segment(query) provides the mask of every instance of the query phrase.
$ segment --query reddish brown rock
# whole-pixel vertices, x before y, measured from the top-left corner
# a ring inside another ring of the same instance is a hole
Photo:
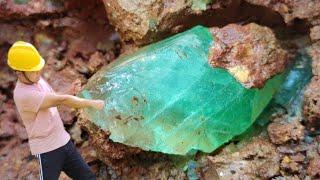
[[[18,145],[21,144],[21,140],[20,142],[19,138],[13,137],[15,138],[6,139],[2,139],[0,142],[0,156],[2,157],[7,156],[8,152],[9,154],[13,148]]]
[[[90,141],[85,141],[79,148],[79,150],[82,156],[86,162],[90,164],[91,163],[98,160],[96,152],[89,142]]]
[[[304,95],[303,113],[306,120],[306,126],[313,131],[320,127],[320,41],[318,41],[307,48],[308,54],[311,56],[312,60],[312,71],[314,75],[314,76],[309,84],[306,88]]]
[[[284,0],[279,1],[271,0],[244,0],[247,2],[256,5],[264,6],[273,10],[281,14],[281,15],[284,19],[285,22],[289,24],[294,22],[293,21],[296,19],[302,19],[311,21],[318,17],[320,14],[320,1],[318,0]]]
[[[115,55],[112,53],[108,53],[104,55],[103,54],[99,52],[95,52],[95,53],[91,55],[88,63],[88,67],[91,73],[93,73],[95,72],[103,66],[109,63],[110,63],[111,60],[115,58]]]
[[[110,23],[115,26],[123,41],[131,42],[132,41],[138,44],[145,44],[159,40],[164,37],[178,32],[190,27],[202,23],[207,25],[208,21],[222,24],[231,21],[229,20],[237,16],[238,8],[240,4],[240,0],[225,0],[207,1],[177,0],[173,1],[161,0],[137,0],[133,1],[113,0],[103,0]],[[213,14],[206,14],[208,9]]]
[[[15,123],[11,122],[10,120],[4,119],[0,117],[0,138],[2,138],[11,137],[15,135],[15,131],[14,127]]]
[[[84,117],[80,117],[80,119],[78,122],[81,127],[85,128],[85,129],[89,134],[92,139],[92,142],[101,158],[106,162],[110,161],[110,159],[116,160],[125,159],[125,157],[140,153],[143,150],[141,150],[137,148],[131,148],[127,146],[118,143],[114,143],[110,142],[108,138],[110,134],[107,133],[100,129],[95,125]]]
[[[309,47],[307,48],[309,56],[310,55],[312,59],[312,71],[314,75],[320,76],[320,41],[318,42],[317,42],[313,44]]]
[[[276,147],[270,142],[266,141],[265,137],[258,137],[260,138],[255,138],[250,142],[245,144],[235,151],[233,150],[228,151],[228,147],[224,148],[221,152],[216,155],[207,157],[213,164],[217,171],[220,179],[267,179],[275,176],[279,174],[279,157],[276,151]]]
[[[64,106],[59,106],[58,109],[59,113],[61,118],[64,123],[64,124],[71,125],[76,119],[76,114],[75,109],[72,109],[68,107]]]
[[[319,25],[312,27],[310,30],[310,36],[311,40],[315,41],[320,40],[320,25]]]
[[[13,89],[15,85],[15,83],[17,79],[14,73],[10,70],[9,69],[8,67],[1,67],[0,70],[0,88],[7,89]],[[7,93],[11,94],[12,92],[10,91]]]
[[[31,16],[45,14],[61,13],[66,10],[64,6],[64,5],[63,1],[57,0],[58,1],[48,0],[50,1],[44,0],[8,0],[4,1],[0,1],[0,19],[6,19]]]
[[[19,40],[23,40],[29,42],[33,41],[32,40],[33,28],[29,28],[25,26],[18,23],[0,23],[0,30],[1,28],[0,35],[0,45],[4,43],[8,43],[12,44],[16,41]],[[6,52],[3,52],[3,56],[5,54],[6,56]]]
[[[287,52],[282,49],[271,29],[252,23],[244,26],[233,24],[228,25],[222,28],[210,28],[215,40],[215,44],[210,51],[209,61],[212,66],[226,68],[234,77],[248,88],[256,87],[261,88],[268,79],[277,74],[283,72],[289,60]]]
[[[307,169],[307,174],[313,178],[319,178],[320,176],[320,156],[316,156],[315,158],[311,160]]]
[[[275,144],[283,144],[291,140],[298,141],[303,139],[304,137],[304,126],[302,126],[298,120],[295,121],[290,123],[282,122],[277,122],[271,123],[268,127],[268,132],[271,142]]]
[[[9,101],[3,103],[3,104],[0,109],[0,138],[7,138],[12,137],[18,135],[18,134],[22,136],[23,139],[24,135],[24,131],[19,128],[20,122],[18,121],[13,100],[9,100]]]
[[[152,152],[145,152],[138,148],[131,147],[118,143],[113,142],[108,139],[109,134],[103,131],[91,122],[82,117],[78,122],[88,133],[90,137],[90,143],[94,148],[98,159],[105,163],[106,165],[111,167],[115,172],[117,176],[121,176],[130,179],[167,179],[171,177],[174,179],[185,179],[185,174],[180,169],[174,166],[174,165],[166,155],[158,153]],[[174,171],[176,173],[170,173]]]
[[[295,162],[302,163],[305,161],[305,155],[302,154],[302,153],[298,153],[295,155],[290,156],[290,159]]]
[[[0,93],[0,106],[3,107],[3,105],[5,102],[7,98],[4,94]],[[3,110],[1,109],[0,109],[1,112]]]
[[[107,22],[104,8],[101,1],[83,0],[79,1],[23,0],[15,0],[18,1],[28,1],[29,3],[22,5],[14,5],[10,4],[14,0],[10,0],[5,2],[0,0],[0,39],[0,130],[0,163],[1,165],[0,176],[9,179],[37,179],[39,167],[31,165],[38,165],[38,162],[31,159],[29,148],[26,142],[27,136],[25,129],[15,109],[12,99],[12,91],[16,81],[16,77],[12,71],[6,66],[7,52],[12,43],[18,40],[22,40],[30,42],[35,45],[47,62],[43,76],[53,87],[58,92],[62,92],[75,95],[81,89],[81,85],[87,80],[91,74],[83,74],[77,70],[75,61],[79,58],[84,62],[85,67],[92,66],[92,74],[100,68],[103,64],[108,63],[114,59],[114,50],[117,42],[117,38],[113,37],[114,31]],[[80,151],[88,162],[95,166],[97,171],[96,159],[94,151],[88,142],[81,141],[78,145],[81,145]],[[75,119],[75,113],[72,109],[61,107],[60,112],[62,118],[67,124],[71,124]],[[60,12],[60,2],[63,5]],[[67,6],[69,12],[65,11]],[[89,59],[93,56],[92,60]]]
[[[24,126],[21,122],[20,120],[20,123],[15,123],[14,127],[15,133],[16,131],[16,136],[20,138],[22,140],[27,140],[28,138],[27,132]]]
[[[103,3],[94,0],[64,1],[63,4],[67,3],[69,12],[60,13],[58,9],[51,11],[42,4],[43,0],[30,0],[28,4],[11,7],[4,5],[4,1],[0,1],[0,19],[4,19],[1,15],[6,14],[8,18],[18,18],[17,21],[0,22],[0,100],[0,110],[12,96],[9,90],[14,87],[15,77],[13,73],[6,68],[5,57],[9,45],[19,39],[35,43],[38,48],[47,61],[48,73],[44,75],[57,91],[66,91],[70,94],[76,94],[88,77],[105,64],[109,63],[115,57],[117,37],[106,21]],[[139,149],[131,148],[109,141],[107,134],[102,135],[98,132],[91,132],[91,136],[97,135],[94,139],[93,146],[81,139],[81,130],[77,136],[80,140],[76,143],[80,146],[80,152],[91,165],[96,163],[98,157],[129,179],[140,177],[147,179],[187,179],[182,171],[178,170],[162,155],[154,153],[143,152]],[[170,34],[178,32],[200,22],[215,21],[217,16],[222,17],[222,24],[228,23],[227,15],[217,11],[230,8],[232,13],[236,14],[240,0],[231,1],[234,5],[230,6],[230,1],[218,0],[206,7],[213,10],[211,15],[204,13],[200,16],[201,10],[192,10],[188,12],[190,8],[180,9],[185,1],[181,4],[177,2],[165,1],[160,5],[163,16],[155,21],[151,19],[146,23],[150,26],[144,26],[144,22],[134,18],[129,19],[119,18],[124,21],[131,20],[138,23],[133,23],[131,27],[121,26],[122,21],[115,20],[114,24],[119,24],[118,28],[125,40],[136,40],[144,43],[154,41]],[[20,141],[27,138],[23,126],[14,113],[12,137],[8,139],[0,139],[0,162],[1,166],[0,177],[7,177],[11,179],[36,179],[38,172],[37,162],[31,159],[27,144]],[[268,138],[264,137],[263,142],[242,150],[240,154],[241,158],[237,159],[234,164],[229,160],[231,165],[237,164],[240,170],[236,171],[236,175],[247,172],[243,177],[252,177],[256,178],[273,177],[278,175],[279,165],[283,158],[279,159],[279,155],[274,153],[274,146],[268,142]],[[299,165],[306,162],[302,162],[303,156],[298,155],[297,152],[305,153],[310,151],[304,146],[288,146],[282,149],[293,162]],[[71,124],[74,119],[74,110],[66,108],[60,112],[64,120]],[[4,115],[0,115],[0,125],[3,117],[10,117],[12,106]],[[137,11],[139,17],[144,17],[143,7]],[[158,6],[160,1],[155,0],[156,3],[150,5],[150,7]],[[40,5],[29,4],[33,2],[41,2]],[[316,37],[316,30],[314,28],[312,37]],[[112,16],[114,11],[108,11],[108,15]],[[91,148],[100,149],[98,153]],[[291,165],[279,167],[285,169]],[[60,2],[49,0],[48,7],[51,2]],[[265,17],[273,17],[268,13]],[[127,27],[128,31],[121,31]],[[289,177],[298,177],[291,174]],[[146,1],[141,1],[143,6]],[[143,22],[141,27],[138,22]],[[147,34],[143,28],[147,28]],[[14,11],[8,13],[9,9]],[[235,165],[230,167],[236,169]],[[107,168],[109,173],[111,168]],[[17,10],[18,6],[22,8]],[[229,168],[226,164],[225,168]]]
[[[1,162],[0,174],[2,178],[9,179],[38,179],[39,172],[39,168],[37,160],[31,157],[30,154],[29,145],[26,143],[16,146],[12,147],[6,154],[6,156],[0,156]]]
[[[290,158],[291,157],[286,156],[282,159],[281,164],[282,165],[280,165],[282,169],[283,169],[290,172],[291,173],[297,173],[302,169],[302,165],[301,165]]]
[[[310,84],[307,87],[304,94],[304,100],[303,111],[306,121],[306,126],[313,131],[318,129],[319,127],[320,129],[320,76],[314,76],[311,80]]]
[[[315,41],[320,38],[319,34],[320,16],[320,0],[283,0],[279,1],[271,0],[244,0],[251,4],[260,6],[265,7],[273,11],[278,12],[282,16],[285,23],[289,25],[299,24],[303,26],[301,30],[306,32],[311,26],[310,32],[311,39]]]

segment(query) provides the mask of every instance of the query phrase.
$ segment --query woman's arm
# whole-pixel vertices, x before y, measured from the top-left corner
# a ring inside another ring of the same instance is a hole
[[[79,108],[92,107],[100,110],[103,109],[104,105],[104,101],[100,100],[89,100],[70,95],[60,95],[52,93],[53,94],[46,94],[42,103],[40,107],[40,109],[46,109],[51,107],[55,107],[60,105],[64,105],[69,107],[72,108]]]

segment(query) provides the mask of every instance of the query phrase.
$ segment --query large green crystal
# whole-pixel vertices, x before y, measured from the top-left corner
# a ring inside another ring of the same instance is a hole
[[[90,79],[80,96],[90,99],[104,99],[106,103],[104,110],[100,111],[92,109],[86,109],[82,112],[85,117],[104,130],[111,132],[110,139],[131,146],[139,147],[145,150],[157,151],[165,153],[184,155],[195,150],[200,150],[204,152],[211,152],[235,136],[245,131],[254,121],[267,105],[280,85],[283,79],[283,75],[278,75],[268,81],[262,89],[246,89],[239,83],[225,69],[213,68],[208,64],[209,47],[214,46],[214,40],[208,28],[197,26],[197,27],[141,49],[132,55],[119,58],[113,63],[103,68]]]

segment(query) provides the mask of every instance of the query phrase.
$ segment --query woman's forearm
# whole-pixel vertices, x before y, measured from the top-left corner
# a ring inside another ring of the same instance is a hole
[[[46,94],[46,95],[40,107],[40,109],[46,109],[51,107],[55,107],[60,105],[64,105],[73,108],[81,108],[92,107],[98,109],[102,109],[104,106],[104,101],[100,100],[91,100],[85,99],[70,95],[59,95],[55,94],[51,93],[53,94]]]
[[[97,100],[89,100],[85,99],[70,95],[63,95],[63,100],[61,101],[61,105],[63,105],[73,108],[80,108],[91,107],[95,107],[96,101]]]

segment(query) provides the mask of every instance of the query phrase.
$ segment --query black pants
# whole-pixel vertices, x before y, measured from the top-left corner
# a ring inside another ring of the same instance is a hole
[[[39,159],[40,169],[40,180],[44,179],[45,180],[58,180],[60,174],[62,170],[71,178],[77,180],[91,180],[96,179],[93,173],[90,168],[81,156],[77,150],[74,144],[70,140],[67,144],[55,150],[45,153],[37,155],[35,156]]]

